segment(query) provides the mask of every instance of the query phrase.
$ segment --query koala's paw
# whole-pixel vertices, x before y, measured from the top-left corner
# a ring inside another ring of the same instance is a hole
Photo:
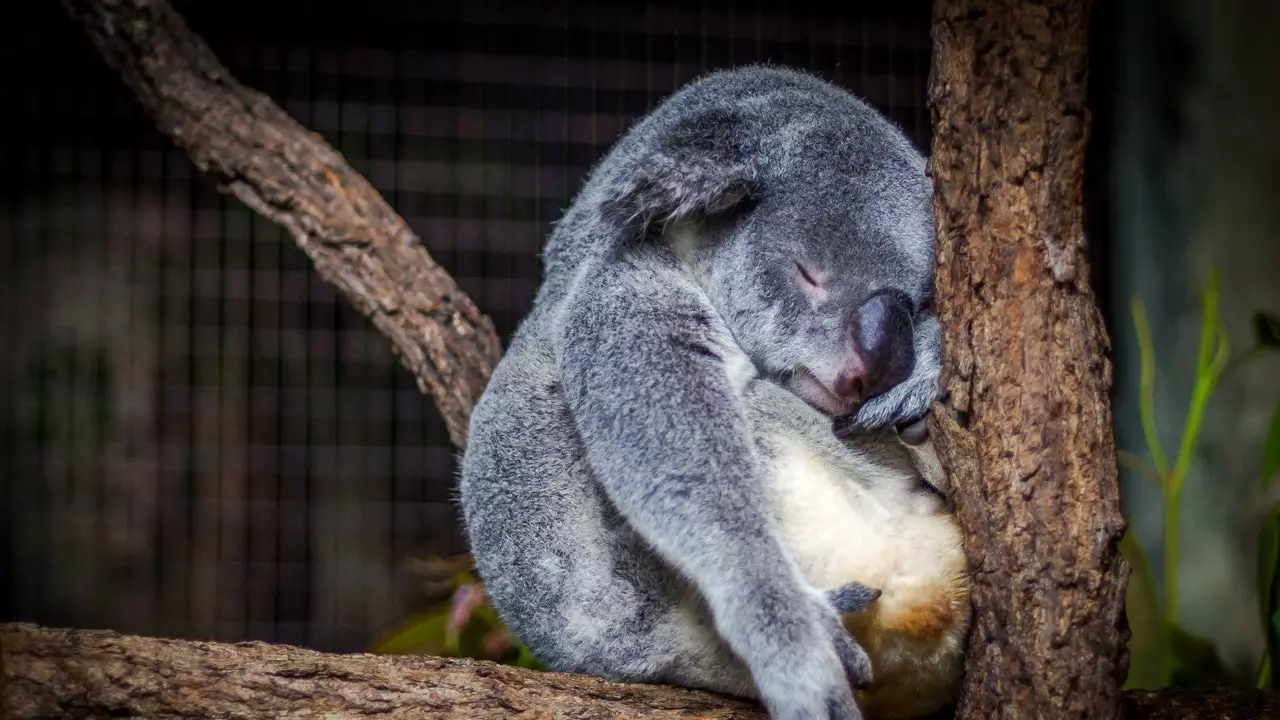
[[[828,600],[838,613],[854,613],[867,609],[883,592],[879,589],[870,587],[858,582],[852,582],[826,592]]]
[[[837,607],[865,607],[879,595],[879,591],[855,584],[823,593],[815,593],[806,612],[800,611],[798,619],[803,622],[789,633],[786,644],[769,652],[765,664],[753,669],[761,700],[773,720],[797,720],[812,718],[823,720],[861,720],[863,716],[854,697],[854,688],[866,688],[873,678],[870,657],[843,625]]]
[[[810,668],[799,666],[791,668],[786,689],[781,688],[774,690],[766,686],[760,688],[760,699],[772,720],[862,720],[863,715],[854,696],[852,687],[845,678],[846,671],[833,674],[825,673],[817,674]],[[853,663],[866,662],[865,653],[854,644],[848,651],[855,654],[846,660],[842,657],[842,663]]]
[[[919,379],[912,378],[884,393],[869,400],[850,415],[837,419],[833,424],[833,430],[839,437],[861,432],[873,432],[891,427],[911,429],[915,434],[910,438],[904,437],[904,441],[916,444],[928,438],[925,424],[933,404],[943,394],[937,375]]]
[[[876,430],[891,426],[909,425],[926,418],[935,400],[939,398],[941,391],[938,376],[926,376],[921,378],[911,378],[880,395],[872,398],[858,408],[851,418],[851,425],[860,430]]]

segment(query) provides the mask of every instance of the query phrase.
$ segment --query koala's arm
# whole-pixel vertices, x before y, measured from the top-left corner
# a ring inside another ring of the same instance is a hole
[[[912,372],[908,378],[881,395],[871,399],[855,413],[846,429],[874,430],[891,425],[901,425],[913,423],[926,415],[934,402],[941,394],[941,329],[937,317],[929,311],[923,311],[916,317],[914,325],[914,344],[915,364]]]
[[[867,657],[843,631],[829,596],[806,585],[776,536],[764,505],[764,484],[738,394],[746,366],[738,365],[728,336],[701,295],[685,279],[673,259],[652,248],[591,270],[580,281],[562,316],[561,356],[565,397],[583,441],[595,476],[618,511],[668,563],[696,586],[711,608],[717,630],[750,668],[765,703],[777,717],[857,718],[848,682],[864,683],[870,673]]]

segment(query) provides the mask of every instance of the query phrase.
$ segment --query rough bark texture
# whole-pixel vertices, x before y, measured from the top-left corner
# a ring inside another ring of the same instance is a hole
[[[464,446],[469,416],[503,350],[491,322],[434,261],[407,224],[331,146],[296,122],[264,95],[239,84],[165,0],[61,0],[73,19],[82,26],[109,66],[117,71],[159,128],[190,156],[196,166],[216,178],[222,189],[288,230],[325,280],[334,286],[389,339],[398,357],[434,399],[456,447]]]
[[[150,718],[276,718],[319,715],[330,719],[380,717],[482,720],[494,718],[650,718],[666,720],[760,720],[764,717],[750,704],[709,694],[666,687],[613,684],[585,676],[535,672],[486,662],[428,657],[399,657],[368,655],[330,655],[294,647],[259,643],[224,644],[124,636],[113,632],[52,630],[28,625],[0,626],[9,674],[3,705],[17,718],[145,717]]]
[[[935,6],[931,104],[935,129],[932,158],[939,227],[937,305],[945,336],[945,385],[961,421],[940,416],[939,455],[951,474],[973,582],[975,620],[959,717],[969,720],[1004,718],[1117,718],[1128,660],[1124,604],[1129,570],[1117,547],[1125,525],[1121,514],[1110,404],[1111,368],[1105,357],[1109,342],[1094,297],[1084,253],[1082,186],[1087,132],[1086,93],[1088,0],[939,0]]]
[[[655,720],[767,720],[754,704],[712,694],[660,686],[615,684],[584,676],[531,671],[484,662],[424,657],[326,654],[288,646],[257,643],[224,644],[127,636],[105,631],[57,630],[22,624],[0,625],[0,666],[7,670],[0,682],[0,718],[251,718],[324,717],[329,719],[383,717],[463,720],[579,718],[585,720],[645,718]],[[1126,720],[1245,719],[1280,717],[1280,698],[1254,690],[1168,691],[1127,693],[1124,710]]]

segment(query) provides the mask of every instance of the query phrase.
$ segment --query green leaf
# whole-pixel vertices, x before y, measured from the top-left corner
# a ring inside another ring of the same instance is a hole
[[[1171,657],[1173,664],[1170,680],[1171,685],[1184,687],[1231,684],[1233,679],[1221,661],[1212,642],[1205,638],[1191,634],[1177,625],[1173,625],[1168,627]]]
[[[1166,477],[1169,470],[1156,425],[1156,415],[1154,406],[1155,358],[1145,307],[1140,298],[1135,295],[1131,300],[1131,308],[1139,348],[1140,362],[1140,391],[1139,402],[1140,418],[1147,448],[1157,473],[1162,478]]]
[[[1280,316],[1264,311],[1257,311],[1254,316],[1255,336],[1255,342],[1257,347],[1261,348],[1280,349]]]
[[[533,654],[528,648],[523,645],[518,645],[519,651],[515,664],[520,667],[535,670],[545,670],[546,668]]]
[[[1264,447],[1264,455],[1262,465],[1262,487],[1268,486],[1280,469],[1280,404],[1278,404],[1272,416],[1269,428],[1267,432]]]
[[[1276,632],[1273,626],[1275,616],[1280,610],[1280,593],[1277,593],[1276,572],[1280,563],[1280,513],[1270,515],[1262,524],[1259,540],[1257,572],[1258,570],[1258,602],[1260,606],[1260,615],[1265,635],[1265,651],[1258,681],[1259,687],[1268,688],[1273,686],[1273,664],[1271,660],[1280,649],[1280,633]]]
[[[446,642],[448,618],[448,607],[444,606],[422,614],[411,620],[374,646],[371,651],[376,654],[390,654],[394,655],[423,653],[437,655],[442,654]]]
[[[1270,516],[1262,525],[1259,541],[1258,558],[1258,597],[1262,605],[1261,618],[1265,623],[1277,609],[1274,599],[1275,576],[1280,557],[1280,512]]]
[[[1129,527],[1120,540],[1119,549],[1131,566],[1131,574],[1126,593],[1126,612],[1131,634],[1128,646],[1130,657],[1130,667],[1124,689],[1158,689],[1167,685],[1162,637],[1162,618],[1155,592],[1155,586],[1145,555],[1134,534],[1133,528]]]

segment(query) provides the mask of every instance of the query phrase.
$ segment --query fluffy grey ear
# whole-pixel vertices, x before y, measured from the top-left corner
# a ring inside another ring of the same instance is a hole
[[[740,118],[730,111],[717,107],[658,124],[641,135],[613,170],[602,207],[603,214],[630,239],[641,237],[655,225],[673,220],[715,216],[737,208],[759,191],[757,172],[750,160],[752,149],[743,146],[741,138],[750,134],[742,132]]]

